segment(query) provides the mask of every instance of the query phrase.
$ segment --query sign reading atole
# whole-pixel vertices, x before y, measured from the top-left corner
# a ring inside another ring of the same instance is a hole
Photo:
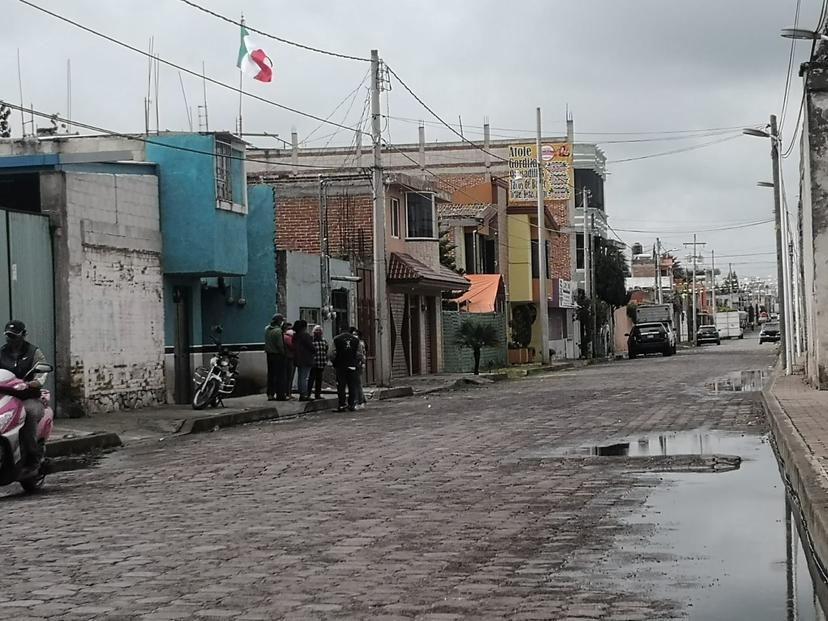
[[[544,183],[544,199],[549,200],[569,200],[574,182],[572,155],[572,145],[568,143],[554,143],[541,146],[541,165]],[[513,203],[537,203],[537,153],[536,144],[531,144],[515,145],[509,146],[509,164],[510,172],[509,201]]]

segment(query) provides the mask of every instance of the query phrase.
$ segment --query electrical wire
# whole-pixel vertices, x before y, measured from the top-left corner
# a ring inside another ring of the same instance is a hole
[[[699,144],[677,149],[635,157],[612,160],[608,160],[606,164],[613,164],[644,160],[649,159],[683,153],[704,148],[736,139],[742,136],[741,130],[738,134]]]
[[[342,99],[333,110],[325,119],[326,121],[330,120],[339,109],[351,98],[351,103],[343,119],[343,124],[349,113],[359,91],[364,85],[370,73],[370,68],[365,74],[359,84]],[[324,126],[324,123],[319,123],[299,144],[307,144],[311,138],[320,128]],[[325,136],[335,136],[340,130],[338,129],[331,134]],[[180,0],[185,2],[188,0]]]
[[[184,4],[224,21],[246,29],[257,34],[277,41],[281,43],[309,51],[321,54],[344,59],[366,62],[370,62],[369,58],[361,57],[334,52],[289,40],[254,28],[228,17],[208,9],[189,0],[180,0]]]
[[[791,42],[786,76],[786,80],[780,117],[780,122],[779,133],[781,134],[783,128],[784,128],[789,97],[792,76],[793,62],[796,40],[792,38]],[[797,29],[799,22],[800,11],[801,5],[801,0],[797,0],[793,27]]]
[[[197,72],[135,47],[131,45],[79,23],[66,17],[39,6],[27,0],[17,0],[21,3],[96,36],[129,50],[152,59],[202,80],[220,86],[236,93],[273,106],[286,111],[330,125],[350,130],[350,128],[320,117],[257,95],[208,76],[201,72]]]
[[[70,119],[55,114],[42,112],[33,108],[25,108],[12,103],[0,100],[0,106],[5,106],[12,110],[24,112],[42,118],[53,120],[98,133],[173,150],[215,157],[215,152],[164,143],[147,137],[119,132],[81,122],[75,119]],[[226,155],[227,159],[264,164],[271,166],[297,167],[302,168],[331,170],[332,166],[323,166],[304,164],[294,164],[287,162],[283,163],[243,156]]]
[[[484,153],[492,157],[501,161],[508,162],[509,160],[491,152],[474,142],[469,140],[445,121],[414,92],[400,77],[391,67],[386,64],[387,71],[395,77],[400,84],[412,97],[441,123],[456,135],[463,141]]]
[[[701,233],[705,233],[743,229],[761,225],[773,222],[773,218],[736,225],[703,229],[698,229],[692,232]],[[632,229],[617,229],[622,232],[646,234],[646,233],[655,234],[665,233],[666,234],[678,234],[686,231],[670,230],[654,230]]]
[[[685,134],[732,131],[741,130],[745,127],[758,127],[763,123],[746,123],[737,126],[694,129],[666,130],[656,131],[612,131],[598,132],[578,131],[577,134],[590,135],[648,135],[671,134]],[[391,116],[392,119],[415,124],[423,123],[429,125],[440,126],[447,125],[443,122],[429,121],[407,117]],[[526,133],[536,135],[537,129],[523,129],[496,127],[490,127],[490,130],[509,132]],[[484,126],[476,125],[469,125],[463,124],[464,130],[469,128],[482,130]],[[456,127],[460,126],[457,124],[447,124]],[[504,136],[511,139],[514,136]]]

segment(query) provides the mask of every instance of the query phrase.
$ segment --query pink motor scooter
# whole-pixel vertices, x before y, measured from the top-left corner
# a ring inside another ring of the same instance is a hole
[[[36,435],[40,451],[39,459],[36,467],[23,468],[23,453],[19,436],[26,415],[23,405],[23,399],[32,397],[32,391],[24,380],[18,379],[13,373],[0,368],[0,487],[17,482],[28,492],[34,491],[42,487],[46,475],[45,444],[52,431],[54,418],[54,414],[50,404],[50,393],[46,390],[40,390],[40,398],[44,406],[44,415],[39,423]],[[53,366],[43,363],[39,363],[31,370],[30,375],[52,372]]]

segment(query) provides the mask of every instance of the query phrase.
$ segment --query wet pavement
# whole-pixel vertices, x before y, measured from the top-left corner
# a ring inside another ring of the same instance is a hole
[[[363,412],[260,425],[131,446],[103,459],[97,467],[48,477],[44,493],[24,498],[11,488],[0,492],[8,543],[0,545],[5,568],[0,574],[0,618],[64,620],[93,619],[232,619],[237,620],[364,618],[441,620],[503,618],[629,621],[659,619],[816,619],[806,556],[786,552],[784,489],[765,438],[766,428],[755,390],[710,390],[708,386],[739,371],[767,369],[772,352],[747,339],[670,357],[628,361],[397,401],[373,403]],[[50,516],[50,528],[40,531],[30,528],[33,514]],[[739,457],[738,466],[719,471],[714,460]]]

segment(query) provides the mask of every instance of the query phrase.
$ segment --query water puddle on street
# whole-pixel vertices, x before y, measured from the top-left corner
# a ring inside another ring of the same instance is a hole
[[[619,541],[620,557],[628,559],[627,570],[634,568],[633,579],[679,601],[690,602],[686,611],[691,620],[748,621],[825,621],[823,602],[828,601],[826,586],[816,571],[812,573],[797,525],[798,509],[791,510],[772,448],[764,437],[708,434],[708,439],[701,438],[701,450],[712,450],[710,444],[716,443],[715,451],[742,456],[741,469],[715,474],[659,474],[662,481],[650,494],[643,512],[625,520],[633,530],[650,525],[656,527],[652,537],[622,537]]]
[[[728,392],[757,392],[763,390],[770,378],[771,370],[751,370],[732,373],[705,385],[712,393]]]
[[[725,434],[708,430],[696,430],[687,432],[656,433],[643,435],[633,438],[625,438],[599,445],[564,448],[554,452],[555,456],[592,456],[615,457],[637,457],[691,455],[740,454],[732,452],[731,448],[740,436]]]

